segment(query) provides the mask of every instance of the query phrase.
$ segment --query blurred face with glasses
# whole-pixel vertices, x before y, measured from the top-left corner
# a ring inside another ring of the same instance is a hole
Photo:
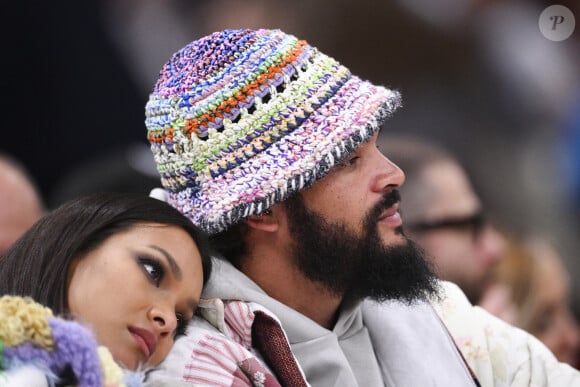
[[[419,244],[434,261],[438,274],[442,279],[454,282],[460,286],[472,303],[478,302],[490,279],[494,265],[498,262],[504,248],[504,243],[498,232],[486,222],[479,199],[474,192],[464,171],[459,165],[450,161],[441,161],[427,166],[415,177],[413,187],[407,187],[407,194],[403,191],[401,207],[406,233]]]

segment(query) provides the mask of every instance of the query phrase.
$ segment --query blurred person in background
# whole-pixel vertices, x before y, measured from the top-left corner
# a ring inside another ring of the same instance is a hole
[[[434,70],[425,67],[414,80],[401,86],[407,101],[404,122],[400,127],[407,133],[419,134],[439,141],[461,159],[463,165],[469,168],[470,176],[481,199],[494,210],[495,221],[522,235],[549,233],[557,244],[566,267],[574,278],[580,276],[580,260],[574,259],[579,248],[580,223],[578,149],[580,134],[579,108],[580,104],[580,36],[578,29],[580,2],[576,0],[564,0],[560,2],[511,0],[445,0],[439,1],[414,0],[396,2],[431,29],[428,34],[435,37],[445,36],[451,38],[445,43],[458,48],[454,53],[432,54],[433,60],[423,61]],[[576,18],[575,31],[564,41],[551,41],[540,30],[539,21],[544,11],[554,4],[567,7]],[[574,280],[571,285],[575,313],[580,318],[580,282]],[[431,38],[421,38],[419,42],[431,42]]]
[[[406,172],[406,182],[400,189],[402,198],[401,213],[405,220],[405,229],[409,237],[417,242],[434,262],[438,275],[443,279],[456,283],[462,289],[473,304],[479,303],[483,291],[487,285],[494,267],[500,259],[504,246],[502,238],[496,230],[486,220],[485,211],[479,198],[472,187],[466,172],[455,158],[444,149],[433,143],[419,138],[392,136],[381,134],[379,149]]]
[[[32,179],[24,168],[15,160],[11,157],[5,154],[0,154],[0,255],[4,253],[26,230],[42,216],[44,207],[42,199]]]
[[[545,239],[533,238],[522,240],[510,236],[506,238],[506,248],[501,260],[494,270],[494,281],[487,291],[484,298],[486,301],[482,306],[490,312],[506,321],[527,331],[542,341],[553,353],[560,360],[578,368],[580,351],[580,330],[578,322],[573,316],[570,305],[570,277],[563,264],[561,256],[555,247]]]

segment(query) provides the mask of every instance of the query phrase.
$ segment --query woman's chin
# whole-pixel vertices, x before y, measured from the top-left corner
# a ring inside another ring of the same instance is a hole
[[[133,354],[129,353],[125,350],[126,351],[116,351],[112,348],[109,348],[114,359],[117,364],[122,367],[129,370],[138,370],[143,365],[141,361]]]

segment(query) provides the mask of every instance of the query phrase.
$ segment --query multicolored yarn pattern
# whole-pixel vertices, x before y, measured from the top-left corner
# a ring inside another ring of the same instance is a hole
[[[136,383],[129,370],[126,375],[120,367],[114,362],[110,353],[106,348],[98,346],[91,332],[79,323],[54,317],[50,309],[36,303],[32,299],[13,296],[2,296],[0,302],[0,386],[4,385],[21,370],[29,373],[31,368],[44,374],[49,385],[54,385],[59,379],[59,375],[67,368],[71,369],[81,387],[126,386],[125,379],[131,377],[133,387],[142,384]]]
[[[400,106],[400,95],[396,92],[370,83],[352,75],[347,68],[302,40],[278,30],[224,30],[194,41],[173,55],[163,68],[146,106],[146,122],[148,136],[163,186],[169,192],[169,202],[210,234],[219,232],[249,215],[258,215],[274,204],[282,201],[326,175],[331,168],[374,134],[385,119]]]

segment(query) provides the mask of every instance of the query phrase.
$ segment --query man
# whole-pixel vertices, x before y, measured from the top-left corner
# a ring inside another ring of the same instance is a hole
[[[0,154],[0,255],[4,252],[33,224],[42,216],[43,210],[42,200],[34,184],[23,167],[9,156]]]
[[[483,385],[506,384],[521,380],[536,382],[545,379],[558,383],[580,382],[580,376],[567,366],[559,364],[548,350],[526,333],[514,329],[469,304],[457,287],[438,283],[416,246],[404,236],[401,226],[398,189],[405,179],[402,171],[375,148],[380,124],[400,106],[400,94],[352,76],[346,68],[305,42],[276,30],[225,30],[192,42],[174,55],[163,68],[146,108],[148,135],[168,201],[213,236],[214,243],[225,258],[217,259],[200,308],[204,319],[196,318],[159,369],[150,374],[151,385],[165,384],[327,386],[417,386],[421,385],[474,386],[478,384],[468,365]]]
[[[405,222],[405,229],[410,237],[420,245],[434,262],[438,273],[441,278],[455,283],[464,291],[471,303],[478,304],[491,278],[492,272],[503,253],[504,245],[502,237],[485,219],[485,213],[480,200],[472,187],[467,174],[458,162],[447,152],[436,144],[417,138],[394,136],[384,133],[380,137],[380,149],[395,163],[405,171],[406,183],[401,189],[402,200],[401,209]]]

